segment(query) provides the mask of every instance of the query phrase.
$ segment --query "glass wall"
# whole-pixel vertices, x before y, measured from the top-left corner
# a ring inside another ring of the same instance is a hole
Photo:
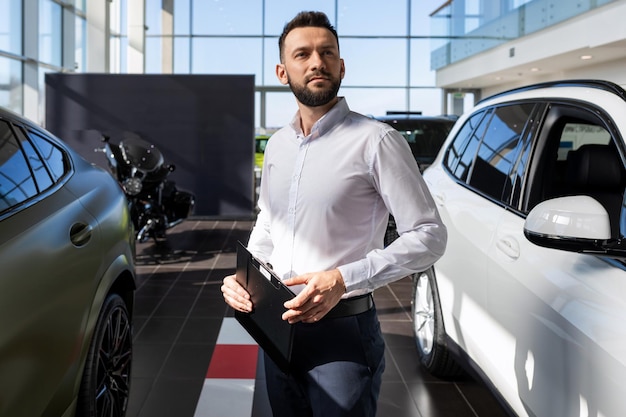
[[[22,62],[19,58],[22,54],[22,9],[21,0],[0,0],[0,106],[8,108],[16,112],[22,112]]]
[[[451,2],[442,2],[443,6],[433,14],[432,38],[431,69],[438,69],[515,39],[554,25],[616,0],[580,0],[574,1],[552,0],[512,0],[496,2],[489,0],[456,0]]]
[[[291,92],[276,79],[275,66],[278,61],[277,39],[285,23],[302,10],[317,10],[325,12],[339,32],[341,53],[346,65],[346,75],[340,91],[354,111],[378,116],[388,111],[420,111],[427,115],[442,114],[443,96],[435,86],[435,70],[510,40],[555,24],[616,0],[578,0],[574,2],[560,2],[556,0],[506,0],[495,2],[487,0],[385,0],[384,5],[378,0],[107,0],[106,46],[89,47],[87,15],[90,3],[98,5],[97,0],[0,0],[0,105],[41,121],[44,88],[42,74],[51,71],[86,71],[95,51],[106,50],[108,58],[102,60],[106,72],[123,73],[128,72],[128,8],[140,1],[145,9],[145,48],[143,52],[145,73],[208,74],[254,74],[256,87],[256,124],[260,130],[282,126],[290,120],[296,108]],[[40,96],[24,95],[24,85],[35,88]]]
[[[276,128],[288,123],[296,109],[295,101],[289,89],[279,83],[275,75],[275,67],[278,60],[277,40],[285,23],[302,10],[317,10],[325,12],[339,32],[341,52],[347,71],[340,91],[353,110],[370,115],[381,115],[388,111],[421,111],[425,114],[441,114],[442,95],[435,85],[435,74],[430,68],[430,16],[441,0],[386,0],[383,8],[379,0],[107,0],[106,18],[98,14],[98,22],[87,22],[89,4],[99,5],[96,0],[0,0],[0,105],[30,116],[42,110],[44,88],[43,75],[51,71],[86,71],[95,51],[108,51],[107,58],[103,59],[105,71],[112,73],[128,73],[129,34],[128,27],[128,8],[140,1],[145,7],[144,73],[206,74],[254,74],[256,87],[256,125],[260,130]],[[106,22],[105,46],[89,47],[90,28],[100,29],[102,22]],[[24,102],[32,101],[31,94],[24,96],[24,84],[38,88],[39,96],[34,104]],[[42,121],[41,113],[34,118]],[[33,106],[40,110],[28,110]]]
[[[0,106],[4,107],[21,114],[25,114],[36,122],[43,125],[44,112],[45,72],[72,71],[80,71],[85,69],[86,47],[85,0],[0,0]],[[35,94],[25,95],[24,85],[28,85],[30,91],[34,90]],[[66,29],[71,25],[71,30]]]
[[[439,0],[386,0],[383,8],[378,0],[173,0],[173,29],[163,28],[165,0],[146,0],[146,73],[159,73],[168,71],[164,63],[169,61],[163,54],[171,53],[172,72],[182,74],[254,74],[256,87],[256,125],[260,131],[273,129],[288,123],[296,110],[295,101],[289,89],[278,82],[274,71],[279,59],[277,41],[285,23],[302,10],[317,10],[325,12],[340,34],[340,50],[346,66],[346,73],[340,92],[347,100],[352,110],[371,115],[381,115],[388,111],[419,111],[432,115],[442,113],[442,99],[440,90],[436,88],[434,72],[430,69],[429,14],[439,5]],[[173,45],[170,51],[165,44]],[[172,36],[172,43],[165,42]]]

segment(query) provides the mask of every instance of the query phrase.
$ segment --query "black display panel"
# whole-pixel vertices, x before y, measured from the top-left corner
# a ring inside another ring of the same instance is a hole
[[[46,128],[69,144],[88,160],[106,168],[106,160],[103,154],[94,152],[94,148],[99,147],[101,134],[107,134],[115,144],[127,133],[136,134],[159,147],[167,163],[174,163],[177,168],[171,175],[179,188],[194,193],[196,197],[195,217],[246,218],[254,215],[254,75],[94,74],[77,74],[53,73],[46,75]]]

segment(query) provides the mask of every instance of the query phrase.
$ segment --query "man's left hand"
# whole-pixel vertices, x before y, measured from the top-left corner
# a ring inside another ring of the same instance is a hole
[[[284,307],[288,309],[282,316],[282,320],[286,320],[291,324],[299,322],[312,323],[318,321],[326,315],[339,301],[346,290],[345,284],[342,275],[338,269],[332,270],[305,274],[284,280],[284,283],[289,286],[293,285],[304,284],[304,288],[296,297],[284,303]]]

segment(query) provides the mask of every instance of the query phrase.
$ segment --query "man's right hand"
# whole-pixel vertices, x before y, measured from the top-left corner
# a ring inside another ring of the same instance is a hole
[[[229,275],[224,278],[221,288],[225,302],[234,309],[246,313],[250,313],[252,310],[252,304],[249,293],[237,282],[234,275]]]

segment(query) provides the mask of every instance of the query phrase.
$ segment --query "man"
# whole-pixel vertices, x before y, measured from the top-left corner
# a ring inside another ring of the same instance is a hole
[[[279,39],[280,62],[275,69],[280,83],[290,86],[299,108],[292,122],[271,137],[266,148],[259,201],[260,210],[248,243],[248,249],[260,259],[273,265],[274,270],[298,296],[285,303],[282,318],[295,326],[295,331],[290,375],[283,374],[266,355],[265,360],[267,390],[274,416],[369,416],[374,417],[384,364],[384,344],[372,297],[373,290],[408,275],[428,268],[444,253],[447,234],[435,206],[404,138],[390,126],[350,111],[345,99],[337,95],[345,70],[340,54],[337,33],[324,14],[319,12],[302,12],[286,25]],[[225,301],[236,310],[249,313],[252,309],[249,295],[232,276],[225,277],[222,289]],[[390,211],[395,216],[400,238],[383,250],[383,238]]]

